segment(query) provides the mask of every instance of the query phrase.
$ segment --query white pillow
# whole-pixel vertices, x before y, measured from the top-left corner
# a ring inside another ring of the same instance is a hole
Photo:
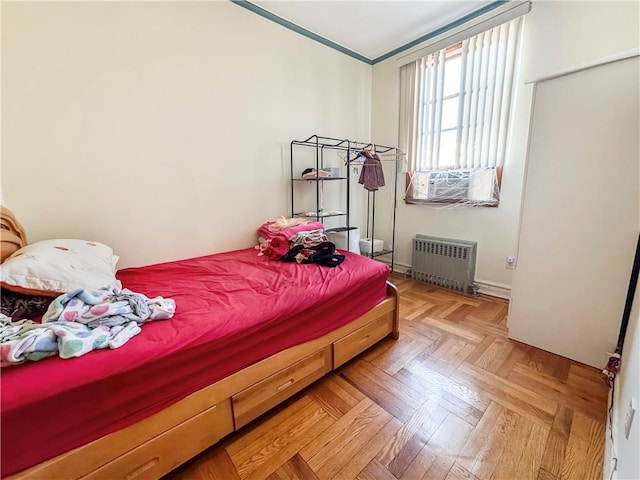
[[[79,288],[97,289],[119,287],[120,283],[115,277],[117,258],[110,247],[101,243],[75,239],[52,239],[33,243],[22,248],[10,256],[0,267],[0,283],[2,287],[15,292],[37,295],[55,296]]]

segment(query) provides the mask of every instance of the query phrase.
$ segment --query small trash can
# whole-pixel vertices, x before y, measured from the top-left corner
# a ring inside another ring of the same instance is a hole
[[[356,227],[338,227],[327,229],[325,232],[329,240],[336,245],[336,249],[343,250],[347,250],[354,253],[360,254],[360,230]]]
[[[384,249],[384,244],[383,240],[377,239],[365,238],[360,240],[360,249],[362,254],[366,254],[368,255],[382,252]]]

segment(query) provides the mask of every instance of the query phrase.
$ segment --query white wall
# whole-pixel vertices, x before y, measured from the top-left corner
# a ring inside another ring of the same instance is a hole
[[[639,26],[640,18],[639,3],[633,0],[627,1],[561,1],[557,0],[547,1],[534,1],[532,11],[526,18],[526,33],[523,54],[523,66],[524,80],[529,80],[555,73],[561,70],[593,61],[620,52],[639,47]]]
[[[411,261],[411,237],[417,233],[479,241],[476,280],[489,284],[496,284],[507,289],[511,286],[513,271],[505,268],[505,256],[515,256],[517,250],[522,188],[526,155],[532,88],[524,85],[525,80],[553,72],[638,46],[638,2],[603,2],[557,1],[534,2],[532,10],[525,18],[522,41],[521,74],[518,84],[510,147],[505,163],[500,207],[496,208],[450,209],[406,204],[402,201],[405,183],[403,177],[399,183],[398,223],[397,232],[397,261],[408,265]],[[374,66],[372,88],[372,136],[378,143],[397,142],[398,114],[398,68],[394,57]]]
[[[288,142],[316,133],[344,138],[367,139],[370,133],[371,67],[295,33],[229,2],[4,2],[2,8],[2,196],[28,231],[30,241],[59,237],[89,238],[110,244],[121,257],[120,266],[139,265],[250,246],[255,240],[255,227],[267,220],[288,212]]]

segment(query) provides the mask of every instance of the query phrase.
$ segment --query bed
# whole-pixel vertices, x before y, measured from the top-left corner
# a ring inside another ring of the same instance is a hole
[[[173,298],[178,306],[174,318],[145,324],[142,333],[117,350],[99,350],[72,360],[53,358],[2,369],[2,476],[13,479],[44,478],[158,478],[389,335],[398,338],[398,300],[396,288],[387,281],[388,266],[345,251],[345,261],[336,268],[286,263],[257,256],[254,248],[120,271],[117,275],[124,287],[151,296],[160,295]]]

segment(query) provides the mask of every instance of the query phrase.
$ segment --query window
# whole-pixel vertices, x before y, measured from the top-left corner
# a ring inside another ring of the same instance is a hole
[[[499,200],[499,187],[507,144],[516,58],[517,42],[521,20],[516,19],[423,57],[401,68],[401,106],[400,139],[408,154],[410,164],[406,202],[411,203],[460,203],[472,205],[497,205]]]

